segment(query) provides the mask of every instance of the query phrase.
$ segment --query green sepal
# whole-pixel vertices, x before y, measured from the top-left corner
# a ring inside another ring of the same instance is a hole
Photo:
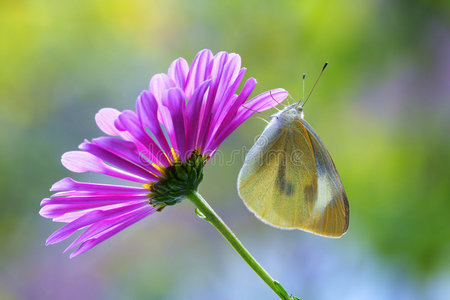
[[[178,203],[185,199],[188,194],[198,190],[198,187],[203,178],[203,167],[207,160],[207,157],[203,157],[200,153],[194,152],[184,163],[177,162],[163,170],[163,175],[158,182],[154,183],[150,188],[150,204],[154,205],[163,206],[173,205]]]

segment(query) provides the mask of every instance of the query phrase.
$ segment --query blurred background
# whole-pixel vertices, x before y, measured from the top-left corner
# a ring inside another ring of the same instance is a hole
[[[38,216],[39,202],[50,194],[49,187],[56,181],[71,174],[60,165],[60,154],[75,149],[83,139],[101,136],[93,117],[102,106],[133,110],[136,98],[154,73],[165,72],[172,61],[181,55],[190,62],[198,51],[205,48],[239,53],[249,75],[259,80],[254,95],[271,88],[283,87],[299,100],[301,92],[300,74],[306,73],[306,91],[310,89],[324,62],[328,60],[329,66],[306,107],[305,117],[320,135],[333,157],[347,192],[350,204],[350,226],[347,234],[340,239],[327,239],[299,231],[281,231],[261,223],[245,208],[236,191],[236,180],[242,159],[231,165],[209,164],[200,191],[271,275],[282,283],[289,292],[305,299],[450,299],[450,3],[444,0],[386,1],[341,0],[337,1],[216,1],[198,0],[188,1],[86,0],[78,1],[0,1],[0,183],[1,197],[0,220],[0,299],[276,299],[272,292],[210,225],[195,217],[192,204],[187,201],[149,217],[72,261],[62,251],[70,242],[44,247],[45,239],[61,225]],[[235,149],[249,148],[266,124],[252,117],[220,147],[226,160]],[[76,180],[106,181],[91,174],[73,174]]]

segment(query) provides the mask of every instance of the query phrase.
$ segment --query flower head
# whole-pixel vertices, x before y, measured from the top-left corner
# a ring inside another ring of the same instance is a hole
[[[100,109],[95,118],[98,126],[107,136],[84,141],[79,147],[80,151],[71,151],[62,155],[62,163],[68,170],[79,173],[88,172],[99,173],[138,183],[139,187],[78,182],[70,178],[65,178],[55,183],[50,190],[58,192],[42,200],[40,214],[57,222],[68,223],[47,238],[47,245],[65,240],[78,230],[85,229],[69,246],[66,251],[78,247],[70,256],[77,256],[147,216],[179,202],[191,191],[196,191],[202,179],[204,166],[220,145],[233,131],[256,111],[267,110],[287,98],[287,92],[282,89],[277,89],[263,93],[247,101],[256,84],[256,80],[252,77],[246,81],[241,91],[236,92],[247,69],[241,67],[240,55],[220,52],[214,56],[210,50],[201,50],[190,65],[182,58],[175,60],[170,66],[167,74],[157,74],[151,78],[149,89],[142,92],[136,101],[136,111],[126,110],[121,112],[112,108]]]

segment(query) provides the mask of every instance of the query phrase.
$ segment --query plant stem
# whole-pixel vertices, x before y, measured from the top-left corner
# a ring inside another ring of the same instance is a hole
[[[243,245],[231,230],[215,212],[202,196],[197,192],[193,192],[186,197],[191,200],[200,212],[199,216],[210,223],[218,230],[237,252],[247,263],[260,277],[281,299],[286,300],[292,299],[280,284],[271,277],[267,272],[255,259]]]

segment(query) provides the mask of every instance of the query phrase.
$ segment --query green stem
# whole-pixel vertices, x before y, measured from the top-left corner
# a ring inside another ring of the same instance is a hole
[[[281,284],[274,280],[267,272],[255,259],[248,251],[230,229],[216,213],[201,195],[197,192],[193,192],[186,197],[191,200],[201,213],[200,216],[213,225],[224,237],[236,251],[261,278],[281,299],[286,300],[292,299],[287,293],[281,285]]]

